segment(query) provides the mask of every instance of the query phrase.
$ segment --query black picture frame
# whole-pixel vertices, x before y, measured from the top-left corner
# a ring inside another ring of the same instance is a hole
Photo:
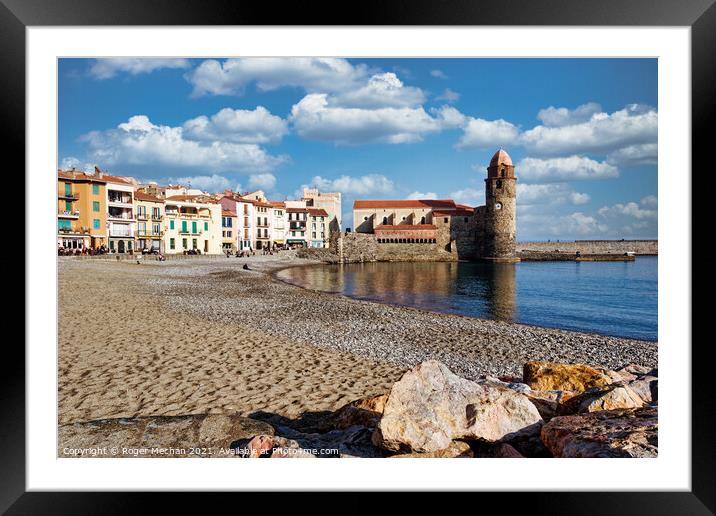
[[[19,167],[25,168],[25,30],[27,26],[148,25],[466,25],[689,26],[692,31],[692,168],[711,171],[705,157],[713,144],[716,71],[716,0],[419,0],[403,1],[365,0],[351,8],[337,2],[287,2],[283,5],[235,0],[154,0],[114,2],[107,0],[0,0],[0,70],[0,85],[4,141]],[[528,505],[531,513],[615,514],[712,514],[716,509],[716,454],[711,424],[716,406],[709,381],[712,374],[707,341],[692,347],[692,492],[592,493],[509,493],[511,513],[517,505]],[[6,348],[14,347],[14,354],[7,349],[0,393],[0,509],[9,515],[34,514],[135,513],[147,508],[147,495],[134,493],[25,492],[25,360],[23,350],[6,340]],[[187,508],[188,493],[162,494],[163,512],[178,508]],[[480,503],[490,502],[484,497],[500,494],[483,494]],[[685,352],[691,343],[683,343]]]

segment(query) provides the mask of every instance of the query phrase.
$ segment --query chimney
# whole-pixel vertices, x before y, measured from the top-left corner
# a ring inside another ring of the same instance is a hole
[[[101,169],[97,166],[95,164],[94,170],[99,179],[102,179],[103,177],[103,173]]]

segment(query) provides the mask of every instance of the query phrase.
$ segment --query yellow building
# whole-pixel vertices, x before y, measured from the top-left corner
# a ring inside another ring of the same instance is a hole
[[[135,249],[140,252],[146,249],[164,253],[164,248],[162,239],[164,231],[163,225],[164,209],[165,206],[164,199],[158,197],[141,191],[134,192],[134,210],[137,223]]]
[[[58,170],[58,232],[57,236],[58,248],[80,249],[98,248],[103,245],[107,246],[106,221],[106,182],[101,171],[94,175],[89,175],[79,171],[64,171]]]

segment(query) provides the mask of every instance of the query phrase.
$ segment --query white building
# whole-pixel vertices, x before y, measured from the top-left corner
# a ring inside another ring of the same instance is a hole
[[[103,179],[108,182],[106,186],[107,224],[108,246],[111,251],[121,253],[129,252],[134,250],[134,244],[136,228],[134,209],[134,185],[130,179],[122,177],[104,174]]]
[[[272,245],[279,246],[284,246],[286,242],[286,234],[287,220],[286,203],[279,201],[270,201],[272,208],[271,239]]]
[[[222,254],[222,205],[217,202],[201,196],[179,195],[165,198],[164,237],[164,249],[167,254],[180,254],[190,250],[198,250],[203,254]]]

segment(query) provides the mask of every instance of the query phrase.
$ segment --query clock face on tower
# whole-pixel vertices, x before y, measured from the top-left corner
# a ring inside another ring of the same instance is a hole
[[[496,202],[498,203],[495,203],[495,208],[496,210],[500,210],[502,208],[502,204],[500,202]]]

